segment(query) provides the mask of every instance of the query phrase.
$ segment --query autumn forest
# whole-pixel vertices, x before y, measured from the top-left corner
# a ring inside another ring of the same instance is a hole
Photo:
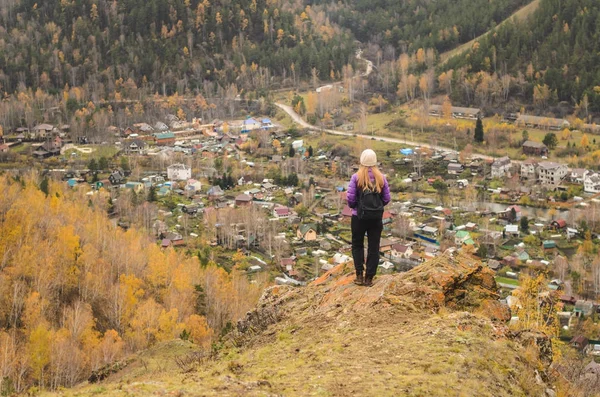
[[[134,229],[120,230],[106,215],[107,198],[99,194],[91,198],[82,193],[64,190],[62,184],[40,180],[33,175],[25,178],[0,177],[0,284],[0,377],[5,380],[4,390],[23,391],[32,386],[55,389],[60,386],[69,386],[86,379],[92,371],[159,341],[183,337],[207,348],[228,323],[239,318],[255,304],[262,290],[261,281],[250,284],[245,274],[234,269],[229,273],[209,260],[204,266],[198,258],[168,249],[164,252],[144,233]]]

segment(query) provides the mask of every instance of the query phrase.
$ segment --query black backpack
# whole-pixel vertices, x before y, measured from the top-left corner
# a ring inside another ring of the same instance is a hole
[[[359,193],[359,197],[357,211],[357,217],[361,220],[381,220],[383,216],[384,208],[383,202],[381,197],[381,193],[378,193],[367,188],[368,189],[361,189]]]

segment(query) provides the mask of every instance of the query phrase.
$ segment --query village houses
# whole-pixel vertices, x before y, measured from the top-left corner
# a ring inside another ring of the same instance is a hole
[[[551,186],[555,187],[559,185],[568,174],[568,169],[566,165],[560,163],[545,161],[539,163],[538,172],[538,178],[541,185],[547,186]]]
[[[146,153],[147,146],[146,142],[140,139],[133,139],[135,140],[127,141],[124,143],[123,148],[126,154],[138,154],[142,155]]]
[[[575,183],[580,185],[584,183],[584,179],[586,174],[590,171],[584,168],[574,168],[570,170],[569,174],[569,178],[570,182]]]
[[[182,181],[187,180],[191,178],[191,168],[183,164],[174,164],[167,167],[167,175],[169,180],[174,181]]]
[[[546,130],[552,130],[559,131],[570,126],[570,124],[567,120],[563,119],[544,117],[528,115],[519,115],[515,123],[518,127],[538,128]]]
[[[463,172],[464,168],[462,164],[455,162],[450,162],[447,167],[448,173],[448,174],[453,175],[457,175]]]
[[[497,178],[510,177],[511,162],[509,156],[499,158],[495,159],[491,167],[491,178]]]
[[[535,159],[531,158],[528,158],[528,159],[522,162],[521,165],[521,170],[520,175],[521,173],[521,179],[531,180],[535,180],[537,177],[537,163],[538,163]]]
[[[315,241],[317,238],[317,234],[315,229],[312,225],[306,224],[301,224],[297,229],[297,238],[306,241]]]
[[[583,184],[584,182],[584,192],[589,193],[600,193],[600,174],[596,173],[589,172],[585,174]]]
[[[528,140],[523,143],[522,148],[524,155],[543,156],[547,156],[549,152],[547,146],[540,142],[537,142]]]
[[[457,107],[453,106],[449,109],[453,118],[462,119],[475,120],[481,116],[481,109],[477,108]],[[443,107],[440,105],[429,105],[429,115],[437,117],[443,116]]]

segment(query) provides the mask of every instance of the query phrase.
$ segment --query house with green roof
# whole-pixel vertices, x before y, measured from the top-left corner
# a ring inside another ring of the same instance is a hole
[[[455,245],[459,246],[459,247],[466,243],[470,239],[473,245],[473,240],[472,240],[469,232],[464,230],[461,230],[456,232],[455,237]]]
[[[315,241],[317,238],[317,234],[316,229],[314,225],[308,224],[303,224],[298,227],[297,232],[297,238],[306,241]]]
[[[173,132],[167,131],[168,132],[158,133],[154,133],[153,135],[156,145],[163,146],[171,145],[175,143],[175,136]]]

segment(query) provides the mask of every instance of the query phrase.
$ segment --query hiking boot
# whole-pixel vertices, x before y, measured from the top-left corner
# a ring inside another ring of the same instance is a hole
[[[364,281],[363,285],[367,287],[371,287],[373,284],[373,276],[366,276]]]
[[[356,279],[354,281],[355,284],[358,285],[363,285],[364,281],[363,275],[362,274],[358,274],[357,276],[356,274]]]

